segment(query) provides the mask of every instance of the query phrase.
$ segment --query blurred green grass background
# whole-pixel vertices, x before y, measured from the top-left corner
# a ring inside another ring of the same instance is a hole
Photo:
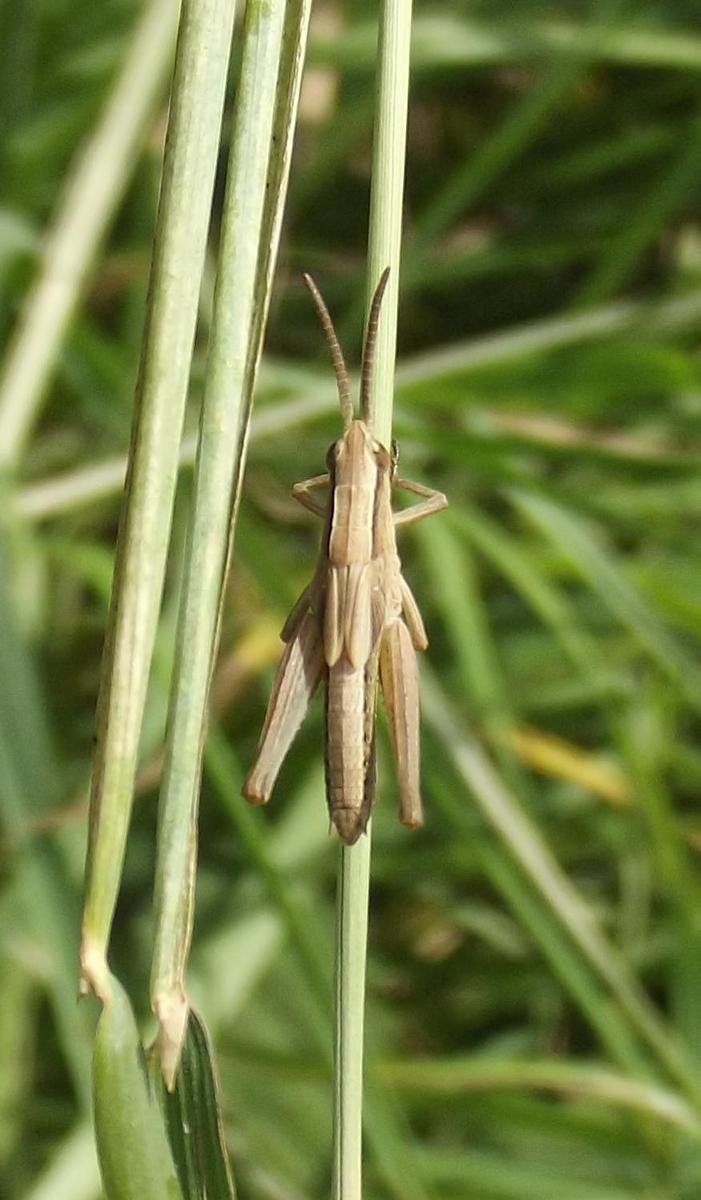
[[[405,473],[447,492],[450,511],[402,537],[400,551],[429,627],[423,743],[426,828],[416,835],[401,830],[384,730],[374,834],[369,973],[366,1197],[417,1200],[692,1200],[701,1194],[700,705],[699,505],[701,262],[701,14],[693,3],[446,2],[416,5],[395,423]],[[3,1195],[31,1200],[99,1197],[87,1106],[92,1010],[75,1004],[76,943],[94,707],[158,189],[169,40],[168,3],[4,0],[0,8],[0,267],[5,384],[17,351],[16,331],[55,243],[60,193],[130,58],[142,13],[158,13],[151,74],[115,99],[134,136],[116,180],[79,196],[90,219],[69,230],[52,280],[77,281],[66,335],[45,325],[46,364],[33,380],[32,418],[3,479],[0,560],[0,972],[0,1167]],[[338,426],[331,370],[299,272],[313,271],[330,305],[350,361],[358,362],[362,316],[373,94],[374,6],[362,1],[317,7],[228,601],[205,768],[192,990],[216,1040],[228,1136],[243,1200],[308,1200],[326,1195],[329,1169],[331,982],[335,856],[323,803],[320,706],[307,718],[266,813],[247,811],[238,791],[257,739],[286,611],[311,574],[319,528],[288,497],[293,481],[317,473]],[[143,746],[143,767],[113,948],[113,966],[143,1014],[148,980],[155,806],[189,475],[184,469]],[[195,428],[211,301],[210,261],[193,372],[190,427]],[[8,410],[0,399],[0,447],[10,445]]]

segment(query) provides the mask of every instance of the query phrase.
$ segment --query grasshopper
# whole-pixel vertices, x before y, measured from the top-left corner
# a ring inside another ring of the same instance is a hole
[[[344,433],[328,450],[327,472],[294,485],[293,497],[326,522],[315,576],[295,604],[280,634],[285,648],[275,679],[256,756],[243,788],[243,795],[254,804],[267,803],[281,766],[319,682],[325,679],[325,764],[327,799],[330,819],[344,843],[352,846],[367,827],[375,791],[375,717],[378,674],[385,701],[399,786],[399,820],[409,828],[423,823],[419,778],[419,706],[416,652],[429,644],[418,606],[401,572],[394,530],[445,508],[446,496],[421,484],[397,478],[398,449],[394,442],[390,451],[374,438],[369,427],[372,371],[381,302],[390,272],[384,269],[370,307],[361,367],[361,418],[355,418],[346,365],[328,310],[311,276],[305,276],[329,348],[337,382]],[[391,487],[400,488],[422,498],[409,508],[392,513]],[[314,490],[328,485],[327,503],[316,500]]]

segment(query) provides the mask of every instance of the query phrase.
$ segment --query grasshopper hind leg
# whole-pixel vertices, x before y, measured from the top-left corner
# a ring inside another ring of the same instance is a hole
[[[415,650],[408,629],[399,617],[388,628],[383,639],[380,654],[380,679],[388,716],[399,790],[399,819],[406,827],[413,828],[423,824],[423,816],[420,787],[418,668]]]

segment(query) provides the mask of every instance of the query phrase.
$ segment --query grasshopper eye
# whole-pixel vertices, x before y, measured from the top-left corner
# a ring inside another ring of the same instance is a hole
[[[399,445],[396,439],[391,439],[391,460],[392,474],[395,474],[398,466],[399,458]]]

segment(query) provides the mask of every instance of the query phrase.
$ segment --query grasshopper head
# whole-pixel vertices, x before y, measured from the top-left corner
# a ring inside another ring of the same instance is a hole
[[[372,434],[363,419],[353,419],[341,437],[330,446],[327,456],[327,466],[333,478],[348,476],[348,482],[361,482],[360,477],[364,470],[376,467],[392,470],[392,458],[386,449]]]

